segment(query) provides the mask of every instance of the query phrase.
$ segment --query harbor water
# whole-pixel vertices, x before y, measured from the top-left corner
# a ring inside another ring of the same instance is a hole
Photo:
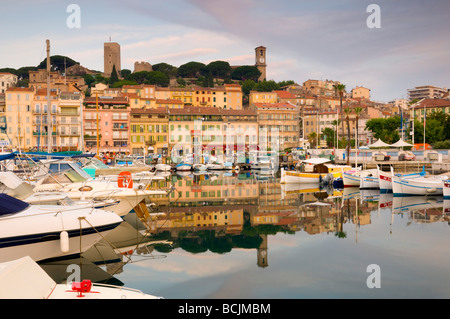
[[[397,197],[374,190],[320,188],[316,185],[280,185],[279,176],[250,171],[238,173],[227,172],[166,174],[160,186],[173,185],[175,190],[167,197],[158,197],[145,211],[136,209],[124,217],[124,222],[100,242],[81,255],[67,260],[53,260],[40,262],[41,267],[57,282],[64,283],[69,274],[68,265],[80,265],[83,277],[89,277],[92,281],[123,285],[168,299],[241,299],[370,298],[450,298],[450,257],[448,244],[450,237],[450,201],[438,196]]]

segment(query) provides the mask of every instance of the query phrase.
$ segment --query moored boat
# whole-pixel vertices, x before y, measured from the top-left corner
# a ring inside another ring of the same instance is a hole
[[[391,168],[392,181],[393,187],[393,193],[395,197],[401,196],[422,195],[443,195],[443,182],[449,178],[445,175],[436,175],[413,177],[409,176],[399,176],[394,174],[393,168]]]
[[[5,194],[0,194],[0,262],[12,260],[28,255],[35,261],[39,261],[82,253],[100,240],[123,221],[118,215],[104,210],[75,205],[69,207],[53,205],[32,205]]]
[[[192,166],[191,164],[182,162],[182,163],[177,164],[175,167],[176,171],[190,171],[192,170]]]
[[[443,193],[444,199],[450,199],[450,179],[446,180],[444,180],[443,183]]]
[[[379,182],[377,169],[369,169],[371,170],[367,170],[361,171],[360,178],[361,179],[360,184],[360,189],[379,189]]]
[[[360,171],[356,169],[346,170],[342,175],[343,183],[344,188],[345,187],[359,187],[360,185],[360,178],[359,173]]]
[[[314,159],[305,160],[296,165],[296,169],[292,171],[285,171],[282,167],[281,172],[281,183],[320,183],[326,178],[331,181],[332,179],[342,177],[342,173],[352,169],[352,166],[343,165],[339,165],[329,164],[330,160],[321,158],[312,158]]]
[[[57,284],[33,259],[28,256],[25,256],[0,264],[0,286],[2,287],[0,294],[0,299],[105,299],[161,299],[161,297],[146,294],[139,290],[119,286],[95,283],[88,279],[78,282],[74,281],[67,284]]]

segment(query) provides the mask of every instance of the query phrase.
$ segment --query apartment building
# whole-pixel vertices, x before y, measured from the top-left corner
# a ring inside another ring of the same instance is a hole
[[[130,109],[130,146],[132,154],[148,155],[149,154],[159,154],[164,157],[168,155],[169,133],[169,113],[167,107],[157,107],[159,108],[139,109]]]
[[[186,106],[182,109],[169,109],[169,145],[172,152],[172,156],[182,156],[186,154],[194,154],[198,155],[202,152],[212,154],[216,156],[227,156],[231,152],[246,151],[252,148],[256,149],[257,142],[258,126],[257,113],[252,110],[231,110],[219,108],[210,108],[190,106]]]
[[[252,107],[254,107],[258,116],[258,121],[259,145],[263,147],[265,146],[270,148],[279,147],[279,149],[283,150],[287,148],[294,148],[298,147],[299,139],[299,109],[297,106],[287,103],[254,103]],[[278,134],[279,138],[278,141],[276,135]]]
[[[450,99],[424,99],[410,106],[410,118],[415,118],[422,122],[425,116],[425,113],[428,114],[435,112],[442,112],[450,115]]]
[[[58,130],[59,122],[58,124],[59,110],[59,98],[58,93],[55,89],[47,93],[47,89],[36,89],[32,103],[32,114],[33,134],[32,147],[40,151],[57,150],[57,146],[61,144],[58,138]],[[50,103],[49,105],[48,98],[50,97]]]
[[[6,90],[11,87],[15,86],[18,81],[18,76],[11,73],[5,72],[0,72],[0,93],[5,93]]]
[[[424,85],[426,86],[418,86],[413,89],[408,89],[408,97],[409,101],[411,101],[415,99],[419,100],[422,99],[428,99],[439,98],[443,96],[444,94],[448,93],[448,89],[429,85]]]
[[[58,124],[59,128],[58,132],[59,138],[59,147],[60,151],[73,151],[80,150],[84,147],[82,137],[83,125],[81,115],[82,110],[83,112],[83,105],[82,105],[84,98],[83,94],[76,92],[61,92],[59,96],[59,117]]]
[[[5,113],[7,126],[7,130],[4,137],[11,141],[11,147],[27,151],[33,148],[33,118],[32,107],[35,91],[31,88],[25,88],[9,87],[5,92]]]
[[[341,83],[339,81],[325,80],[326,81],[321,80],[317,80],[309,79],[303,83],[303,91],[308,94],[318,96],[326,96],[331,97],[335,95],[335,90],[334,85],[339,84]]]
[[[129,138],[130,105],[127,98],[119,97],[88,97],[84,99],[83,110],[84,128],[83,126],[85,146],[87,151],[100,152],[104,153],[109,152],[131,153]]]
[[[351,97],[355,99],[356,98],[358,98],[370,100],[370,89],[360,86],[355,87],[357,88],[352,89],[351,93]]]

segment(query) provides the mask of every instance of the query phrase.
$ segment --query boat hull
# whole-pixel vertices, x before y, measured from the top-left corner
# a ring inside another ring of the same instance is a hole
[[[450,180],[447,180],[443,182],[443,193],[444,199],[449,199],[450,201]]]
[[[393,192],[392,187],[392,177],[390,173],[384,172],[380,170],[378,170],[378,178],[380,193],[391,193]]]
[[[329,173],[307,173],[297,172],[285,171],[282,173],[284,176],[283,182],[287,184],[294,183],[316,184],[320,183],[322,179],[326,177],[327,175],[332,174],[334,179],[342,176],[343,175],[339,172]]]
[[[342,175],[344,187],[359,187],[361,182],[359,176],[351,173],[344,172]]]
[[[64,211],[59,211],[53,206],[41,206],[43,209],[38,209],[32,204],[27,210],[13,215],[0,218],[0,262],[5,262],[25,256],[29,256],[36,261],[40,261],[67,256],[77,255],[85,251],[105,236],[112,230],[124,221],[115,214],[101,210],[88,209],[84,208],[70,208],[64,207]],[[61,235],[63,231],[67,232],[68,238],[62,240]],[[62,242],[67,240],[67,244],[63,243],[66,248],[63,249]]]
[[[379,188],[379,184],[378,177],[370,176],[365,176],[361,177],[360,189],[377,189]]]
[[[392,180],[393,190],[394,197],[405,196],[414,196],[439,195],[443,196],[443,185],[442,180],[437,179],[425,178],[412,178],[408,179],[397,176],[393,176]]]

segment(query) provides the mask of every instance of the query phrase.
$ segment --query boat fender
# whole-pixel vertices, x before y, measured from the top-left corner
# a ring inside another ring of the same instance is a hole
[[[435,188],[426,188],[426,191],[429,193],[433,193],[437,191],[437,189]]]
[[[60,234],[60,248],[61,252],[66,253],[70,252],[69,251],[69,236],[67,232],[68,231],[62,231]]]

